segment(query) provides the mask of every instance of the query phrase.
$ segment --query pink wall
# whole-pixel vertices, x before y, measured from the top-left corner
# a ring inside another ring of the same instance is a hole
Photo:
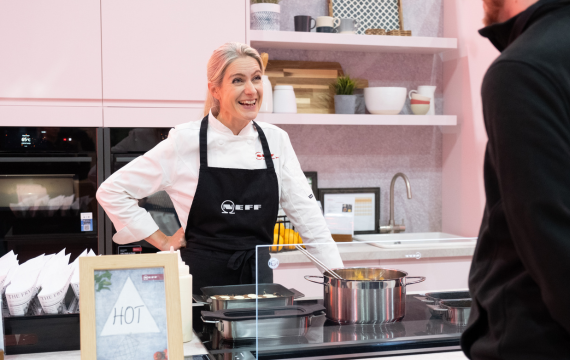
[[[480,89],[483,77],[488,67],[499,54],[489,41],[478,34],[477,30],[483,27],[482,21],[484,14],[481,0],[444,0],[444,37],[458,37],[458,50],[444,54],[444,114],[458,114],[458,125],[456,131],[443,136],[442,227],[442,231],[465,236],[477,236],[485,203],[485,196],[483,182],[483,161],[487,139],[482,116]]]

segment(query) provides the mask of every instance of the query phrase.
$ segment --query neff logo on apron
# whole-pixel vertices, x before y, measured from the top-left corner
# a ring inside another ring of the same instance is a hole
[[[232,202],[233,201],[227,200],[221,204],[222,213],[227,214],[235,214],[236,209],[237,210],[239,211],[244,210],[257,210],[261,209],[261,205],[237,205]]]

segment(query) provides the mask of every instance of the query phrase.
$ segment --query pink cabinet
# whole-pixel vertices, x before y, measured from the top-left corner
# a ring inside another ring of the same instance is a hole
[[[197,102],[204,101],[207,88],[206,75],[206,64],[213,50],[222,44],[231,41],[245,42],[245,1],[231,0],[209,0],[205,1],[185,0],[101,0],[102,10],[103,86],[104,104],[133,106],[133,102],[156,104],[160,106],[184,106]]]
[[[100,0],[52,0],[48,1],[38,0],[2,0],[0,4],[0,104],[10,104],[21,99],[35,99],[56,100],[81,105],[85,103],[101,105],[102,92],[101,79],[101,53]]]
[[[45,126],[60,127],[103,127],[103,108],[100,106],[13,106],[15,105],[6,106],[0,105],[0,126],[20,126],[41,127]]]

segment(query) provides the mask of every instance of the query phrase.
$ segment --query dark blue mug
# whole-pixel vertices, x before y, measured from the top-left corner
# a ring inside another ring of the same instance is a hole
[[[337,30],[335,28],[326,26],[321,26],[323,27],[318,27],[316,28],[316,32],[325,33],[337,33]]]

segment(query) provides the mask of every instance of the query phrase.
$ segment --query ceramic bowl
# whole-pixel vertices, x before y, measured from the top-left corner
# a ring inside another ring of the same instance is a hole
[[[403,87],[370,87],[364,89],[364,95],[366,107],[370,113],[384,115],[395,115],[400,113],[404,106],[407,95],[407,89]]]
[[[412,112],[416,115],[423,115],[427,114],[430,108],[430,105],[428,104],[412,104],[411,107]]]
[[[410,99],[413,99],[423,101],[429,101],[432,99],[429,97],[425,96],[414,93],[412,93]]]

